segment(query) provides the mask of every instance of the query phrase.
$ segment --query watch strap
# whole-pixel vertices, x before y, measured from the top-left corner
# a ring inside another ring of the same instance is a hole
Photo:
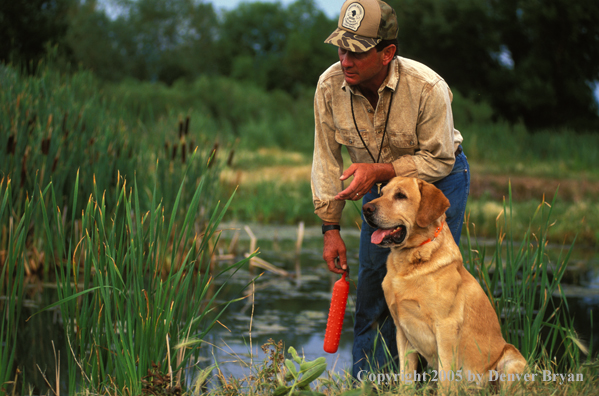
[[[336,230],[340,230],[340,225],[324,225],[323,223],[322,228],[322,233],[324,234],[328,231],[336,229]]]

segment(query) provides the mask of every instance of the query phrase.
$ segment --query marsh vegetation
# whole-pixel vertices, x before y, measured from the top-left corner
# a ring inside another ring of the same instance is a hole
[[[0,394],[85,394],[152,395],[209,393],[214,395],[293,393],[338,395],[401,393],[422,395],[435,393],[435,384],[421,382],[398,388],[397,383],[366,382],[355,387],[348,374],[343,345],[351,345],[351,309],[346,316],[340,356],[330,356],[323,367],[321,345],[332,278],[321,263],[321,235],[309,234],[318,224],[311,202],[310,174],[313,139],[313,86],[319,73],[335,59],[335,53],[320,43],[336,25],[306,0],[289,5],[257,3],[219,14],[206,2],[171,1],[164,9],[160,0],[117,1],[127,11],[111,20],[95,2],[61,0],[20,11],[10,21],[12,44],[0,43],[0,364]],[[583,376],[583,382],[537,381],[518,384],[523,393],[593,395],[597,387],[597,332],[592,327],[599,301],[597,296],[599,227],[598,117],[588,81],[597,80],[596,24],[569,1],[556,1],[551,10],[562,10],[576,20],[569,35],[554,27],[556,12],[531,6],[531,2],[431,1],[405,2],[401,35],[414,32],[413,22],[427,26],[420,41],[405,40],[404,54],[426,61],[451,81],[455,124],[465,137],[464,150],[471,164],[472,182],[461,249],[468,269],[477,277],[501,319],[504,337],[521,349],[533,372]],[[561,37],[578,37],[579,47],[562,43],[568,63],[544,46],[554,31]],[[360,223],[359,205],[347,204],[342,225],[350,240]],[[245,225],[269,230],[255,244],[243,239]],[[266,271],[255,265],[259,257],[285,272]],[[303,245],[296,245],[296,229],[301,222],[307,228]],[[455,66],[456,59],[484,66],[477,70]],[[356,243],[350,255],[351,272],[357,273]],[[463,393],[492,394],[492,390],[463,387]],[[47,22],[34,26],[25,18],[33,15]],[[499,89],[479,95],[484,85]],[[440,11],[425,19],[429,6]],[[512,14],[521,16],[507,31]],[[31,43],[21,43],[21,37],[39,38]],[[497,34],[482,34],[493,25]],[[284,23],[295,14],[302,18]]]

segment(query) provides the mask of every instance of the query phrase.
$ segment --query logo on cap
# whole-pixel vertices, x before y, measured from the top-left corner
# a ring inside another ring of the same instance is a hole
[[[362,21],[364,17],[364,9],[361,4],[357,3],[352,3],[346,10],[342,25],[344,28],[349,29],[356,32],[359,28]]]

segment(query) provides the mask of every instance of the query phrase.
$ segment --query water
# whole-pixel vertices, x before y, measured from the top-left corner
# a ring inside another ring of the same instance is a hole
[[[305,354],[307,361],[322,356],[327,356],[328,368],[337,371],[350,370],[353,335],[353,313],[355,290],[355,278],[351,277],[349,304],[347,308],[339,350],[334,354],[328,354],[322,350],[333,282],[340,277],[330,273],[322,257],[322,236],[319,228],[309,228],[306,233],[299,258],[301,273],[300,278],[282,277],[260,269],[254,269],[254,275],[265,272],[255,283],[255,298],[253,307],[249,301],[231,306],[221,321],[227,328],[215,328],[210,337],[212,343],[222,349],[215,348],[215,358],[228,362],[221,367],[226,374],[241,378],[249,373],[247,366],[239,362],[248,358],[253,350],[253,362],[262,361],[266,356],[259,347],[272,338],[275,342],[283,340],[286,350],[290,345]],[[563,284],[577,332],[587,344],[593,335],[593,351],[599,347],[599,251],[577,247],[570,261],[572,269],[568,271],[566,278],[571,284]],[[256,235],[261,258],[294,275],[297,259],[295,248],[297,230],[292,227],[281,228],[261,226],[252,226],[252,232]],[[357,230],[342,230],[348,251],[348,261],[351,275],[357,275],[359,234]],[[252,275],[246,271],[229,284],[224,299],[234,297],[236,292],[251,279]],[[248,250],[249,244],[246,231],[240,226],[239,251]],[[558,256],[560,247],[556,246],[548,250]],[[228,231],[223,235],[226,239],[232,237],[234,231]],[[491,246],[487,246],[487,257],[491,257]],[[591,314],[595,329],[591,332]],[[494,241],[489,241],[488,245],[494,245]],[[252,344],[250,350],[250,330]]]
[[[357,230],[343,231],[348,251],[348,264],[350,268],[350,295],[338,352],[331,355],[323,351],[324,337],[333,284],[340,276],[330,273],[322,257],[322,236],[319,228],[307,229],[299,258],[296,254],[297,229],[292,228],[252,227],[252,232],[257,235],[260,252],[259,257],[276,266],[289,272],[291,276],[284,277],[256,268],[252,272],[245,270],[228,283],[226,292],[222,297],[223,301],[235,297],[235,293],[255,276],[264,273],[254,284],[254,304],[248,299],[231,306],[220,321],[228,328],[214,328],[210,335],[211,342],[220,348],[213,348],[217,361],[229,362],[221,366],[225,374],[242,377],[250,373],[241,360],[248,360],[252,350],[254,362],[260,362],[266,358],[260,347],[271,339],[276,342],[283,340],[285,353],[291,345],[308,360],[313,360],[321,356],[327,357],[328,369],[345,370],[351,367],[351,351],[353,339],[353,323],[352,316],[355,292],[355,280],[352,275],[357,275],[359,234]],[[242,235],[247,233],[242,228],[239,246],[240,251],[249,248],[249,240]],[[233,230],[222,235],[226,240],[232,236]],[[301,275],[296,277],[296,269],[299,265]],[[250,285],[246,293],[253,291]],[[252,344],[250,350],[250,330]]]

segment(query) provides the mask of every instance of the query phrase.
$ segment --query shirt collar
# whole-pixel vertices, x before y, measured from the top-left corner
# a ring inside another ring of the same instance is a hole
[[[389,65],[389,72],[386,78],[383,83],[379,89],[380,94],[385,88],[389,88],[390,90],[395,91],[399,80],[399,66],[400,68],[399,60],[397,56],[395,56]],[[356,93],[353,86],[349,85],[343,78],[343,82],[341,88],[345,91],[347,87],[353,95]]]

